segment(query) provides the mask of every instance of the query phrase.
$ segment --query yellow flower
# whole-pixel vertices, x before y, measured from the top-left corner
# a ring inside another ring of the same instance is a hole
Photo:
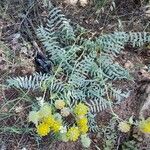
[[[54,132],[58,132],[60,130],[62,125],[59,121],[55,121],[52,127],[51,127]]]
[[[150,133],[150,118],[148,118],[148,119],[140,121],[139,126],[140,131],[144,133]]]
[[[55,121],[53,116],[48,116],[50,117],[45,117],[42,119],[42,123],[43,121],[44,123],[49,125],[49,127],[52,127],[54,125]]]
[[[88,126],[86,125],[82,126],[81,127],[80,125],[79,130],[81,134],[86,134],[88,131]]]
[[[88,121],[87,117],[83,116],[81,118],[80,116],[77,120],[77,124],[79,128],[80,133],[83,134],[87,133],[88,131],[88,124],[87,126]]]
[[[124,121],[122,122],[120,122],[118,126],[118,130],[120,130],[120,131],[125,133],[129,132],[131,127],[130,124]]]
[[[58,109],[63,109],[65,105],[65,102],[62,100],[56,100],[55,103],[55,107]]]
[[[49,125],[44,123],[40,123],[37,127],[37,133],[41,136],[46,136],[50,131]]]
[[[68,139],[71,141],[77,141],[80,134],[78,127],[72,127],[68,130],[67,135]]]
[[[70,113],[70,112],[69,108],[65,107],[62,109],[61,110],[61,114],[63,117],[67,117]]]
[[[88,121],[87,117],[84,117],[77,119],[77,125],[79,126],[83,126],[87,125]]]
[[[82,115],[86,115],[87,114],[89,109],[85,104],[81,103],[79,103],[79,104],[75,106],[74,111],[75,114],[79,116]]]

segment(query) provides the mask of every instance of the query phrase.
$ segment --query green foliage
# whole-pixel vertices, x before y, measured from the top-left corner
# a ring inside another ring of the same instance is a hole
[[[88,116],[88,122],[90,129],[91,132],[95,132],[96,133],[100,131],[99,125],[98,127],[96,120],[95,122],[95,116],[97,116],[91,113],[89,113]]]
[[[97,98],[90,100],[86,103],[89,107],[92,113],[96,113],[101,111],[107,108],[108,108],[109,104],[109,101],[103,98],[104,97],[101,97]]]
[[[124,91],[121,89],[112,88],[110,89],[114,92],[112,92],[112,96],[113,96],[115,100],[115,104],[119,104],[125,99],[123,98],[128,98],[129,94],[130,96],[130,91],[126,90],[128,91]]]
[[[144,32],[128,32],[130,33],[122,32],[114,32],[114,33],[106,35],[100,36],[98,39],[97,37],[97,41],[96,41],[99,46],[102,47],[105,52],[110,52],[114,54],[119,54],[122,49],[124,48],[125,44],[129,43],[130,44],[134,47],[136,46],[140,46],[139,47],[143,45],[144,43],[149,42],[150,42],[150,33]]]
[[[35,75],[28,77],[22,77],[12,78],[8,80],[9,86],[14,86],[18,88],[33,89],[33,90],[41,87],[41,89],[47,89],[51,95],[56,94],[57,97],[65,99],[72,108],[76,102],[83,101],[90,107],[91,113],[96,113],[105,109],[109,106],[110,102],[108,97],[111,93],[115,99],[119,103],[122,99],[127,97],[127,93],[125,94],[121,89],[117,89],[117,91],[115,87],[110,86],[110,82],[118,80],[131,80],[131,78],[128,71],[118,64],[115,60],[115,56],[121,52],[125,45],[129,43],[134,46],[142,46],[146,42],[150,42],[150,35],[147,33],[132,32],[128,33],[124,32],[115,32],[110,34],[104,35],[99,36],[94,40],[82,37],[82,30],[77,29],[76,27],[72,27],[59,8],[52,8],[49,13],[48,20],[46,26],[40,26],[37,30],[37,36],[43,45],[49,58],[54,62],[54,71],[52,75]],[[91,123],[90,127],[94,130],[95,128]]]
[[[137,145],[137,144],[133,139],[132,141],[128,141],[123,143],[122,146],[122,150],[138,150]]]
[[[104,139],[103,137],[104,141],[103,139],[104,143],[104,150],[111,150],[115,149],[115,146],[117,138],[117,134],[115,128],[117,122],[116,119],[111,119],[108,126],[104,129],[103,128],[103,133]]]
[[[108,0],[93,0],[94,4],[97,9],[100,9],[106,5]]]
[[[46,79],[47,77],[48,79],[48,75],[46,74],[36,73],[32,75],[31,75],[28,77],[27,75],[23,77],[13,77],[9,79],[7,79],[8,86],[11,86],[9,87],[13,86],[17,88],[27,89],[28,90],[32,90],[39,89],[40,87],[40,82]]]
[[[126,150],[138,150],[136,141],[132,140],[131,142],[130,140],[123,143],[119,142],[118,143],[116,142],[121,140],[119,138],[123,136],[121,136],[119,137],[117,132],[116,130],[116,126],[118,122],[115,118],[112,118],[109,123],[107,127],[103,128],[103,131],[102,131],[104,139],[103,141],[104,143],[104,150],[111,150],[119,148],[119,149]]]

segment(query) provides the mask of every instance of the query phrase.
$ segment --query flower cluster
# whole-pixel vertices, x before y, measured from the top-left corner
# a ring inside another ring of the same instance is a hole
[[[128,122],[124,121],[123,121],[119,123],[118,128],[120,131],[126,133],[130,131],[131,126]]]
[[[77,124],[79,128],[81,134],[84,134],[88,132],[88,121],[86,116],[81,117],[83,118],[78,118],[77,120]]]
[[[43,121],[43,123],[40,123],[37,127],[37,133],[41,136],[45,136],[50,132],[50,128],[49,127],[47,123],[46,125]]]
[[[56,108],[61,110],[62,109],[65,107],[65,102],[62,100],[56,100],[55,102],[55,106]]]
[[[83,134],[87,133],[88,131],[88,120],[86,115],[87,115],[89,109],[85,104],[81,103],[80,103],[75,107],[74,111],[76,115],[77,119],[77,125],[79,128],[80,133]]]
[[[85,104],[81,103],[79,103],[79,104],[75,106],[74,111],[76,118],[76,120],[77,126],[72,127],[68,130],[67,134],[68,140],[73,141],[79,140],[78,139],[80,135],[81,135],[81,136],[87,133],[88,131],[88,120],[86,115],[87,115],[89,109]]]
[[[71,127],[68,131],[66,135],[67,135],[68,140],[73,141],[74,141],[78,140],[80,133],[78,127]]]
[[[141,132],[150,134],[150,116],[149,118],[145,120],[144,118],[143,120],[139,122],[139,128]]]
[[[70,113],[70,112],[69,108],[65,107],[65,102],[62,100],[57,100],[56,99],[55,104],[56,109],[62,110],[61,111],[60,110],[61,114],[63,117],[67,117]]]
[[[80,103],[77,105],[76,106],[74,109],[74,113],[78,116],[82,116],[87,114],[89,110],[89,109],[85,104],[81,103]]]
[[[120,130],[122,132],[126,133],[130,131],[131,127],[131,125],[137,126],[140,131],[147,134],[150,134],[150,117],[146,119],[142,118],[142,120],[140,121],[135,121],[137,122],[133,121],[132,117],[131,119],[130,117],[129,122],[124,121],[120,122],[118,126],[118,130]]]
[[[31,122],[35,123],[36,127],[37,127],[37,131],[38,135],[42,136],[46,136],[51,130],[56,133],[57,131],[58,133],[61,127],[62,126],[61,121],[55,119],[55,118],[52,114],[50,105],[47,103],[45,103],[40,109],[39,111],[31,111],[29,115],[29,121],[33,121]]]
[[[45,136],[49,133],[52,132],[57,133],[57,135],[61,136],[61,139],[66,142],[67,141],[77,141],[81,136],[81,138],[83,142],[85,138],[87,142],[91,140],[88,138],[86,133],[88,132],[88,123],[87,114],[89,110],[89,109],[85,104],[81,103],[77,104],[72,111],[72,114],[74,114],[76,122],[74,122],[73,126],[66,128],[66,126],[63,126],[62,120],[63,118],[61,117],[67,117],[70,113],[71,111],[72,110],[67,107],[66,106],[65,108],[66,104],[63,100],[56,100],[54,104],[55,105],[50,105],[47,103],[43,103],[39,111],[31,111],[29,114],[29,121],[32,121],[36,126],[38,135],[41,136]],[[84,142],[85,147],[87,146]],[[53,109],[53,114],[52,112]]]
[[[41,122],[37,127],[37,133],[41,136],[45,136],[52,130],[54,133],[59,132],[60,129],[62,125],[60,124],[62,123],[56,120],[51,116],[50,117],[44,118],[43,118]]]

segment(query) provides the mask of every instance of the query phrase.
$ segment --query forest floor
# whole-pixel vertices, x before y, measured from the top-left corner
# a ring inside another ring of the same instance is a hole
[[[0,143],[0,150],[32,150],[36,149],[47,150],[80,150],[84,149],[79,141],[66,143],[57,141],[51,141],[48,137],[42,138],[40,141],[37,136],[28,134],[26,127],[23,123],[27,116],[26,112],[30,106],[23,100],[27,98],[27,93],[21,93],[21,95],[17,89],[8,89],[5,85],[6,78],[17,76],[29,75],[35,72],[36,68],[32,57],[36,48],[32,41],[37,41],[34,31],[47,16],[47,12],[41,6],[41,2],[34,3],[29,7],[22,1],[12,0],[10,3],[10,0],[4,1],[0,1],[0,77],[0,83],[1,87],[0,96]],[[111,2],[107,2],[107,4],[103,6],[99,4],[88,3],[86,7],[82,7],[78,4],[75,6],[71,6],[67,4],[62,0],[57,1],[52,0],[53,5],[61,8],[63,12],[72,24],[78,24],[87,29],[92,33],[93,37],[105,33],[110,33],[116,31],[123,31],[150,32],[150,15],[145,15],[146,4],[137,1],[129,0],[115,0],[115,5]],[[134,48],[128,45],[125,48],[121,54],[115,60],[128,70],[134,78],[134,81],[127,81],[115,82],[115,84],[122,89],[128,89],[130,92],[130,96],[112,109],[118,116],[124,120],[128,120],[132,115],[136,120],[139,116],[139,113],[143,99],[142,95],[143,95],[145,91],[150,85],[150,47],[149,43],[139,48]],[[113,124],[112,113],[109,108],[104,111],[99,113],[96,118],[99,126],[110,129],[106,135],[101,135],[98,133],[90,133],[90,135],[92,142],[89,150],[130,150],[134,150],[136,144],[140,150],[150,150],[150,138],[138,132],[133,126],[131,131],[127,133],[122,133],[116,130],[116,126],[112,131],[111,125]],[[22,127],[21,126],[25,127],[19,130],[18,127]]]

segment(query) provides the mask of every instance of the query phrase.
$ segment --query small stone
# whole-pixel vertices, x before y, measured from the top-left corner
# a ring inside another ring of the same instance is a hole
[[[134,66],[132,62],[128,60],[124,65],[125,68],[128,69],[132,69]]]
[[[83,8],[84,7],[88,4],[88,0],[80,0],[80,4]]]
[[[67,5],[71,5],[75,6],[77,4],[78,0],[65,0],[65,3],[69,4]]]
[[[19,113],[23,111],[23,107],[21,106],[19,106],[15,108],[15,112],[18,113]]]
[[[61,110],[61,114],[63,117],[67,117],[70,113],[70,109],[66,107],[62,109]]]

